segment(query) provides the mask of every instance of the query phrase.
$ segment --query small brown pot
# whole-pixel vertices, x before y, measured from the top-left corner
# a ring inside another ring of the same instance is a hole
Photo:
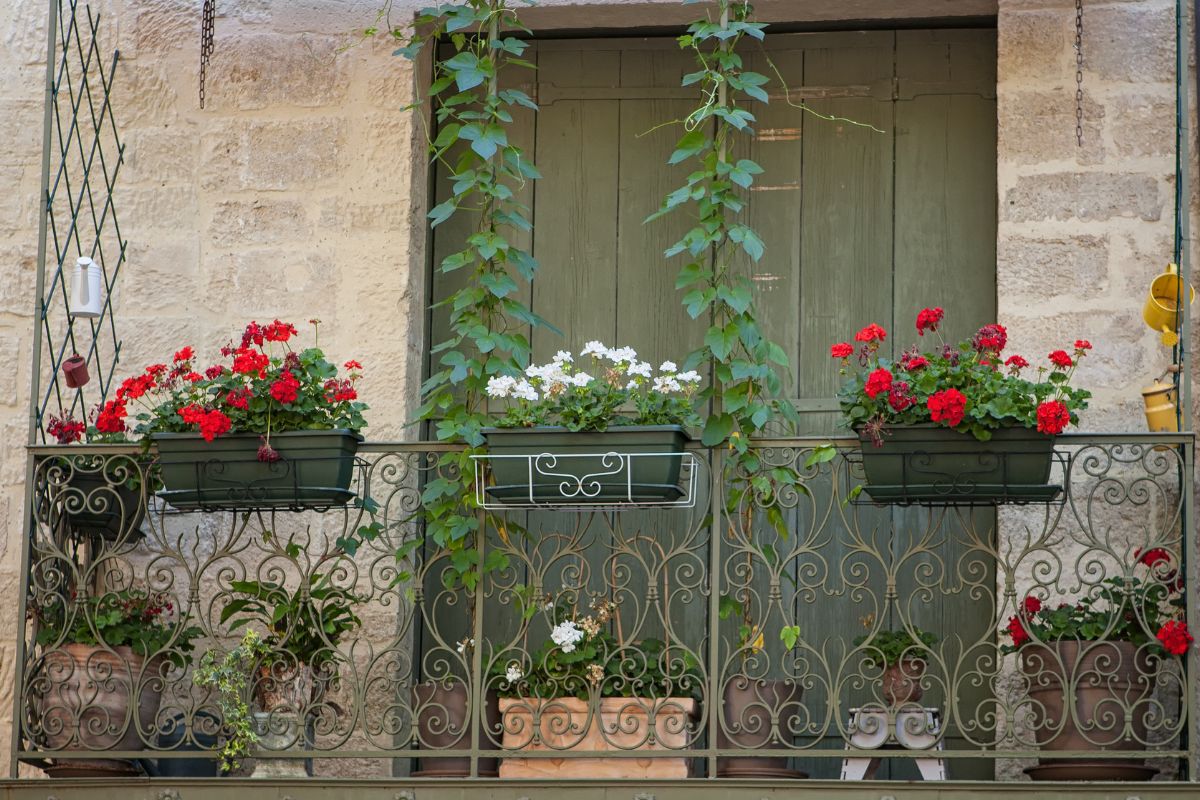
[[[61,368],[66,386],[73,389],[79,388],[89,383],[90,377],[86,360],[81,355],[75,354],[65,359],[61,364]]]
[[[881,695],[885,702],[892,708],[917,703],[922,699],[924,690],[921,683],[926,667],[926,662],[922,659],[904,659],[899,663],[890,665],[884,669],[881,679]]]
[[[426,681],[412,687],[413,714],[416,718],[420,748],[431,751],[431,756],[421,756],[421,770],[412,773],[418,777],[470,777],[470,756],[436,757],[432,755],[438,751],[461,751],[471,749],[473,719],[468,714],[468,690],[466,684],[456,681]],[[480,747],[489,748],[496,745],[489,736],[495,737],[502,729],[497,696],[490,690],[485,697],[485,728],[480,737]],[[480,758],[478,764],[479,777],[495,777],[498,772],[497,758]]]
[[[1029,685],[1034,734],[1039,748],[1044,751],[1101,751],[1146,748],[1147,715],[1154,712],[1142,705],[1153,689],[1156,677],[1155,662],[1144,650],[1128,642],[1088,642],[1070,640],[1044,644],[1029,644],[1021,649],[1021,666]],[[1040,760],[1042,766],[1027,770],[1034,779],[1075,780],[1098,780],[1095,762],[1051,758]],[[1104,774],[1104,780],[1142,780],[1157,772],[1145,766],[1143,759],[1104,759],[1100,767],[1117,769]],[[1130,738],[1125,737],[1125,719],[1128,714]]]
[[[723,718],[718,733],[718,748],[725,749],[787,748],[791,746],[793,733],[799,721],[802,687],[794,681],[750,678],[739,674],[726,682],[723,694]],[[719,757],[717,761],[717,777],[788,778],[807,777],[802,773],[787,768],[788,757],[747,755],[735,757]]]
[[[32,703],[36,718],[28,722],[30,737],[39,748],[47,751],[114,750],[134,751],[144,749],[142,735],[153,738],[162,689],[162,658],[148,662],[127,646],[114,647],[112,652],[99,646],[69,643],[47,653],[43,660],[42,673],[34,685],[45,690]],[[70,758],[50,768],[60,777],[108,776],[136,771],[131,762],[111,759],[82,760]],[[134,697],[138,700],[136,708],[129,708]]]

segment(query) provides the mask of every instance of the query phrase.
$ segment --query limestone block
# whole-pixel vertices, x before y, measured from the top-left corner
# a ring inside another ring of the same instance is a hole
[[[138,55],[161,56],[166,53],[181,52],[188,46],[195,47],[198,42],[199,26],[199,9],[193,4],[180,2],[176,0],[141,0],[124,11],[134,16],[133,27],[133,38]]]
[[[170,127],[146,128],[133,127],[125,133],[125,163],[120,179],[122,185],[139,184],[166,185],[172,183],[191,182],[196,176],[196,133],[176,126]],[[207,134],[203,139],[207,141]]]
[[[1175,147],[1175,94],[1168,89],[1152,92],[1140,87],[1137,91],[1115,95],[1109,102],[1112,112],[1111,133],[1117,156],[1121,158],[1156,156],[1173,158]]]
[[[1067,235],[1049,238],[1029,238],[1016,235],[999,237],[997,260],[998,268],[997,281],[1010,294],[1048,300],[1077,293],[1082,285],[1097,294],[1104,293],[1109,285],[1108,266],[1108,237],[1091,235]]]
[[[43,105],[40,93],[20,93],[17,98],[0,97],[0,141],[3,145],[0,149],[0,165],[31,165],[40,167],[42,135]]]
[[[7,378],[0,382],[0,405],[13,406],[18,405],[18,384],[22,390],[21,395],[27,396],[26,384],[28,380],[18,377],[29,372],[24,367],[28,362],[21,358],[21,338],[14,336],[0,337],[0,364],[6,365]],[[19,371],[14,374],[13,367],[17,367]]]
[[[208,295],[240,323],[256,318],[276,317],[301,324],[314,315],[329,323],[329,289],[335,282],[334,261],[317,249],[256,249],[236,251],[205,258],[203,268]]]
[[[1002,211],[1002,219],[1014,221],[1063,220],[1101,220],[1124,217],[1155,221],[1162,217],[1164,202],[1155,176],[1133,173],[1062,173],[1021,176],[1005,195]]]
[[[261,190],[278,189],[303,189],[335,179],[342,173],[347,153],[345,143],[347,126],[345,121],[337,118],[259,123],[252,124],[247,131],[241,181],[242,187]]]
[[[308,219],[306,208],[297,201],[257,199],[252,201],[224,200],[215,204],[208,230],[208,234],[214,242],[226,245],[241,244],[274,244],[307,240],[312,234],[312,226]]]
[[[1105,159],[1101,132],[1107,110],[1089,93],[1085,93],[1083,108],[1083,146],[1079,147],[1076,136],[1076,114],[1073,82],[1072,87],[1045,91],[1014,91],[1002,93],[998,101],[998,132],[999,146],[1006,164],[1027,165],[1050,161],[1068,160],[1084,164],[1099,164]]]
[[[1073,64],[1068,71],[1068,51],[1073,33],[1073,13],[1068,13],[1067,8],[1036,11],[1007,11],[1012,3],[1002,3],[1003,11],[997,17],[997,34],[998,40],[997,67],[999,79],[1005,83],[1015,85],[1030,82],[1054,82],[1060,85],[1074,82]]]
[[[190,184],[165,187],[126,187],[119,191],[117,211],[123,227],[123,234],[136,236],[138,240],[146,240],[164,232],[168,234],[193,227],[198,213],[198,194],[196,188]],[[126,221],[134,223],[127,228]]]
[[[277,106],[319,107],[337,104],[345,99],[350,83],[347,60],[337,54],[339,43],[335,38],[281,34],[236,34],[223,37],[211,64],[208,87],[209,107],[214,110],[251,110]]]
[[[0,281],[0,314],[11,314],[23,316],[32,315],[34,308],[34,292],[37,268],[36,249],[36,231],[32,231],[33,235],[26,244],[21,244],[0,248],[0,267],[6,277]],[[14,333],[14,337],[28,332]]]
[[[1083,43],[1086,83],[1090,73],[1106,80],[1136,82],[1141,84],[1173,82],[1175,69],[1175,20],[1174,3],[1140,2],[1114,5],[1085,7]]]
[[[37,201],[40,188],[38,170],[35,166],[0,165],[0,187],[4,187],[0,194],[0,237],[11,237],[28,241],[36,248],[37,236]]]

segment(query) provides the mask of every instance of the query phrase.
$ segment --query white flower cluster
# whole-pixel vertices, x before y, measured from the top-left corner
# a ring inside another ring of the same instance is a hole
[[[562,653],[570,653],[574,651],[577,645],[584,637],[584,631],[579,628],[573,620],[567,620],[555,626],[551,633],[551,640],[562,649]]]
[[[514,684],[523,677],[523,673],[519,663],[515,661],[508,663],[506,671],[506,679],[509,684]]]
[[[539,398],[539,394],[533,385],[527,380],[515,378],[511,376],[495,376],[488,379],[487,394],[495,398],[506,398],[511,397],[536,402]]]
[[[574,368],[574,357],[568,350],[557,351],[551,363],[526,367],[524,377],[496,376],[488,379],[487,394],[494,398],[511,398],[535,402],[543,396],[554,396],[570,388],[586,388],[596,379],[588,373]],[[702,379],[694,369],[679,373],[676,363],[664,360],[656,376],[650,362],[639,360],[636,351],[630,347],[611,348],[598,341],[589,341],[579,354],[610,362],[612,366],[603,368],[609,381],[620,375],[628,378],[625,388],[632,390],[638,388],[642,379],[650,380],[653,391],[661,394],[690,392]]]

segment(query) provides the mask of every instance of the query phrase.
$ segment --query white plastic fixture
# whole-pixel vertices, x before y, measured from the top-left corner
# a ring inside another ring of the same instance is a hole
[[[80,257],[77,261],[73,286],[73,291],[71,307],[71,317],[94,318],[101,316],[103,300],[103,279],[101,267],[88,257]]]

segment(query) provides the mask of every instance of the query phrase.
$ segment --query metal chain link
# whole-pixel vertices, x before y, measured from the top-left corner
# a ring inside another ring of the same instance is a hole
[[[216,0],[204,0],[202,15],[202,26],[200,50],[199,97],[199,104],[201,109],[205,108],[206,91],[205,87],[207,70],[214,47],[215,18]]]
[[[1075,33],[1075,40],[1074,45],[1076,56],[1076,91],[1075,96],[1076,106],[1075,110],[1077,146],[1081,147],[1083,143],[1083,91],[1082,87],[1083,77],[1083,54],[1082,47],[1083,25],[1083,13],[1082,0],[1076,0]]]

